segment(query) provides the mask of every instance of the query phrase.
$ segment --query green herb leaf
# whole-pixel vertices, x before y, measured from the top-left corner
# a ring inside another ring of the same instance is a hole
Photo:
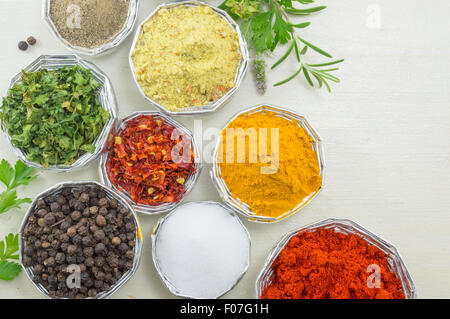
[[[332,56],[328,53],[314,45],[307,41],[299,37],[298,37],[300,41],[301,41],[306,45],[315,51],[327,57],[332,58]]]
[[[321,70],[315,69],[314,71],[315,73],[320,75],[323,78],[325,78],[337,83],[341,82],[340,81],[338,78],[326,72]]]
[[[318,83],[320,88],[323,86],[324,82],[322,79],[315,74],[313,73],[311,73],[315,78],[316,79]]]
[[[19,260],[19,254],[18,256],[19,248],[19,235],[10,233],[5,238],[3,241],[0,241],[0,280],[11,280],[15,278],[21,271],[21,266],[17,263],[9,260]]]
[[[290,54],[294,46],[295,41],[292,41],[292,42],[285,54],[275,63],[272,65],[271,69],[273,69],[283,62]]]
[[[308,70],[304,67],[303,68],[303,73],[307,81],[310,85],[310,86],[314,87],[314,85],[310,77]]]
[[[14,174],[15,174],[14,170],[9,163],[4,159],[3,158],[0,164],[0,181],[8,188],[9,188],[14,178]]]
[[[18,234],[14,235],[15,234],[11,233],[7,235],[3,241],[0,241],[0,261],[5,261],[9,259],[11,259],[18,260],[19,258],[17,254],[16,254],[19,250],[19,236]]]
[[[331,93],[331,89],[325,77],[319,73],[314,69],[310,69],[311,74],[316,78],[319,83],[320,86],[325,85],[329,93],[330,91]]]
[[[294,41],[294,45],[297,61],[300,62],[301,62],[299,48],[297,42],[297,40],[296,42],[294,38],[293,43]]]
[[[29,198],[18,199],[15,190],[10,190],[4,192],[0,194],[0,214],[4,213],[14,208],[20,208],[21,205],[25,203],[31,203],[31,199]]]
[[[307,53],[308,47],[309,46],[304,46],[300,53],[300,55],[305,55]]]
[[[14,278],[18,276],[22,269],[20,265],[20,264],[12,262],[5,261],[1,261],[3,262],[0,262],[0,279],[3,280],[9,281],[14,279]]]
[[[258,14],[252,21],[252,29],[253,33],[251,37],[253,44],[254,50],[255,48],[256,53],[262,53],[272,48],[275,40],[274,36],[272,32],[272,24],[275,10],[270,11]]]
[[[293,79],[302,71],[303,67],[300,67],[300,69],[292,75],[286,79],[275,84],[274,85],[274,86],[278,86],[286,83],[292,80]]]
[[[289,24],[293,27],[298,28],[304,28],[308,27],[311,23],[309,22],[305,22],[307,23],[291,24]]]
[[[340,63],[344,61],[344,59],[340,59],[340,60],[333,61],[331,62],[316,64],[308,64],[308,66],[313,67],[319,67],[328,66]]]
[[[290,24],[284,20],[280,12],[276,12],[275,15],[276,18],[273,27],[273,31],[276,36],[276,39],[282,44],[286,44],[291,38],[291,36],[292,28]],[[275,45],[277,44],[276,42]]]
[[[30,181],[34,180],[37,176],[38,175],[33,175],[35,171],[35,169],[31,167],[26,166],[22,161],[18,160],[15,165],[14,169],[15,171],[14,180],[10,188],[15,188],[19,186],[20,185],[28,185]]]
[[[287,8],[285,10],[287,13],[295,15],[309,15],[312,13],[314,13],[325,9],[327,7],[325,6],[319,6],[315,7],[307,9],[303,9]]]

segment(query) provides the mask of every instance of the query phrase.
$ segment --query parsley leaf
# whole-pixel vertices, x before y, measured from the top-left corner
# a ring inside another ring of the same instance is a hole
[[[20,208],[21,205],[25,203],[31,203],[31,199],[28,198],[18,199],[16,193],[15,188],[21,185],[28,185],[29,182],[38,176],[33,174],[35,172],[34,168],[28,167],[21,161],[19,160],[16,162],[14,168],[4,159],[0,163],[0,181],[6,186],[6,190],[0,194],[0,214],[4,213],[9,210],[15,208]]]
[[[10,188],[10,186],[14,178],[15,173],[14,170],[9,163],[4,159],[3,158],[0,164],[0,181],[8,188]]]
[[[265,52],[268,48],[272,48],[275,40],[272,31],[272,27],[271,27],[275,10],[270,11],[261,13],[256,16],[252,22],[252,29],[253,33],[251,36],[251,41],[253,44],[256,53],[260,53]]]
[[[17,234],[15,235],[11,233],[5,237],[4,241],[0,241],[0,261],[3,261],[9,259],[14,259],[18,261],[19,257],[16,253],[17,253],[19,249],[19,235]]]
[[[282,44],[286,44],[291,38],[292,28],[289,23],[284,20],[280,12],[276,12],[276,17],[275,22],[273,26],[273,32],[277,35],[278,41]]]
[[[10,188],[15,188],[19,186],[20,185],[28,185],[29,182],[33,180],[38,176],[33,174],[35,171],[35,169],[31,167],[26,166],[21,160],[17,161],[14,168],[15,172],[14,176],[14,180]]]
[[[20,208],[21,205],[25,203],[31,203],[31,199],[29,198],[18,199],[15,190],[10,190],[4,192],[0,194],[0,214],[4,213],[14,208]]]
[[[3,262],[0,262],[0,279],[9,281],[14,279],[21,271],[21,267],[20,264],[12,262],[5,261],[1,261]]]
[[[21,266],[17,263],[9,260],[19,260],[19,254],[18,256],[19,246],[19,235],[17,234],[15,235],[11,233],[6,236],[4,241],[0,241],[0,280],[11,280],[15,278],[21,271]]]

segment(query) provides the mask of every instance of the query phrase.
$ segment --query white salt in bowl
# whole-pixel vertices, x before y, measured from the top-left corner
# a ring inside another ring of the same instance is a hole
[[[155,224],[152,234],[152,257],[157,271],[162,281],[173,294],[179,297],[201,299],[214,299],[222,296],[236,286],[247,270],[250,262],[250,249],[251,241],[249,233],[236,214],[228,208],[217,202],[193,202],[180,206]]]

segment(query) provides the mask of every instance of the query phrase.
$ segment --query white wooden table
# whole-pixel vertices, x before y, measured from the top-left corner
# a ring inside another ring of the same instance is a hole
[[[419,298],[450,298],[450,197],[448,193],[450,188],[450,72],[449,1],[437,0],[431,5],[418,0],[357,0],[319,1],[328,5],[328,10],[308,19],[313,24],[304,31],[304,37],[346,60],[338,74],[343,83],[334,87],[332,94],[308,87],[303,80],[295,80],[281,87],[269,89],[265,96],[259,96],[255,90],[253,74],[249,73],[239,91],[226,106],[213,115],[201,117],[203,128],[214,127],[221,128],[234,113],[255,104],[268,103],[285,107],[307,115],[325,141],[327,172],[324,191],[301,213],[277,224],[265,225],[245,222],[252,236],[251,266],[241,282],[225,298],[253,298],[255,280],[269,251],[286,232],[329,217],[348,218],[371,230],[398,248],[415,282]],[[41,18],[41,2],[34,0],[0,0],[0,90],[4,96],[10,78],[41,54],[70,53],[54,40]],[[139,94],[132,80],[127,58],[131,44],[131,36],[120,48],[107,56],[90,59],[110,76],[116,93],[121,117],[134,111],[153,109]],[[152,262],[149,235],[157,217],[141,216],[145,239],[141,265],[136,275],[115,294],[114,298],[168,298],[173,297],[158,278]],[[96,162],[90,168],[77,172],[59,175],[44,173],[28,187],[20,189],[19,195],[33,197],[42,190],[64,180],[99,180]],[[13,282],[0,281],[0,298],[31,298],[42,297],[22,272]],[[186,201],[220,200],[209,178],[209,166],[205,166],[197,185]],[[0,237],[17,230],[25,212],[25,207],[0,215]],[[293,60],[274,72],[268,71],[270,82],[274,83],[288,75],[294,66]],[[139,23],[162,1],[141,0]],[[25,52],[17,50],[17,43],[30,35],[38,38],[38,44]],[[17,159],[2,136],[0,140],[1,157],[13,162]],[[194,118],[179,118],[188,128],[194,128]]]

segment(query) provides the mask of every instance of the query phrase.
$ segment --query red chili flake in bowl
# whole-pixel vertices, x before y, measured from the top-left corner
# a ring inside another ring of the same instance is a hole
[[[191,138],[183,134],[162,119],[156,118],[152,115],[143,115],[128,122],[126,128],[119,134],[115,136],[109,152],[107,167],[107,172],[110,180],[115,187],[126,192],[136,204],[155,205],[180,201],[186,191],[184,185],[187,178],[195,172],[193,148]]]

